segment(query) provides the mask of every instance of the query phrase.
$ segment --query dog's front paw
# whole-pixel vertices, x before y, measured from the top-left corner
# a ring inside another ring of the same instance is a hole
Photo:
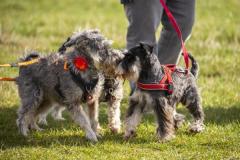
[[[119,123],[114,124],[113,122],[113,124],[109,124],[109,128],[111,131],[111,132],[115,134],[120,133],[121,129],[121,124]]]
[[[38,122],[38,124],[47,126],[48,124],[46,119],[39,119]]]
[[[128,140],[134,137],[136,137],[136,132],[132,130],[131,131],[125,132],[124,136],[124,140]]]
[[[65,117],[64,119],[61,115],[60,117],[54,117],[54,120],[61,121],[65,121]]]
[[[170,134],[162,136],[158,134],[157,136],[160,143],[164,143],[169,141],[175,138],[175,135],[174,134]]]
[[[92,142],[96,143],[97,141],[98,143],[97,135],[93,132],[88,132],[90,133],[86,133],[86,138]]]
[[[181,114],[178,113],[174,115],[174,125],[175,129],[177,129],[181,127],[185,121],[185,116]]]
[[[41,128],[35,123],[31,123],[29,126],[30,129],[38,131],[43,131],[45,130]]]
[[[27,137],[29,132],[29,131],[28,127],[21,127],[19,128],[20,134],[21,134],[25,137]]]
[[[189,131],[193,133],[198,133],[202,132],[205,128],[203,123],[200,121],[197,121],[193,122],[190,126]]]
[[[174,130],[165,130],[167,129],[162,130],[158,127],[156,131],[157,137],[160,143],[161,142],[162,143],[167,142],[175,138]]]
[[[121,129],[120,127],[110,127],[111,132],[115,134],[120,133]]]
[[[102,134],[99,132],[96,133],[97,139],[101,139],[102,138]]]

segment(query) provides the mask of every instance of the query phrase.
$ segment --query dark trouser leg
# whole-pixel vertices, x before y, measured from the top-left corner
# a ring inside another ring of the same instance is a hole
[[[134,47],[140,43],[138,42],[144,42],[155,46],[154,51],[157,55],[157,48],[155,34],[160,22],[163,10],[162,6],[160,5],[159,0],[147,0],[149,1],[143,0],[136,0],[136,1],[128,3],[124,5],[125,12],[129,23],[127,34],[127,49]],[[130,95],[132,95],[136,87],[136,85],[134,82],[130,82],[131,91]]]
[[[181,46],[180,41],[177,36],[176,32],[172,26],[165,12],[164,11],[162,18],[162,23],[163,27],[160,38],[158,44],[158,57],[161,63],[164,64],[175,64],[177,63],[180,56]],[[176,20],[182,32],[183,38],[185,41],[191,33],[194,22],[195,12],[195,0],[168,0],[166,3]]]

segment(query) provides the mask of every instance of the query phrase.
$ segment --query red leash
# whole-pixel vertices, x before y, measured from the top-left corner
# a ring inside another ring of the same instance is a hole
[[[177,33],[179,40],[180,38],[183,54],[186,67],[187,72],[188,71],[189,65],[189,59],[186,47],[185,46],[182,36],[182,33],[179,26],[178,26],[177,22],[172,14],[165,3],[164,4],[164,0],[160,0],[160,2],[162,5],[173,27]]]
[[[170,96],[173,92],[173,82],[171,74],[176,70],[176,65],[174,64],[170,65],[164,65],[162,66],[164,70],[164,76],[160,81],[158,84],[145,84],[138,82],[137,84],[138,88],[145,90],[161,90],[166,91]],[[177,22],[172,14],[164,2],[164,0],[160,0],[160,2],[162,5],[168,17],[168,18],[176,32],[177,32],[178,38],[180,39],[185,63],[186,68],[186,72],[184,73],[188,73],[189,65],[189,57],[182,37],[182,33],[179,26],[178,26]]]

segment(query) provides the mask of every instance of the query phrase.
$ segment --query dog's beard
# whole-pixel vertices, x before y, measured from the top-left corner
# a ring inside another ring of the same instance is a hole
[[[121,51],[112,49],[107,52],[108,53],[106,57],[102,63],[100,64],[102,68],[102,69],[107,76],[114,76],[114,77],[118,76],[117,69],[119,62],[120,61],[124,58],[124,54]]]
[[[134,82],[138,81],[140,73],[140,62],[138,58],[137,59],[133,64],[130,65],[132,66],[127,66],[127,68],[124,68],[122,63],[124,62],[122,62],[120,63],[117,68],[117,73],[122,76],[122,77]]]
[[[100,67],[100,62],[101,64],[100,59],[100,58],[98,54],[92,54],[91,53],[92,57],[94,64],[94,65],[99,71]]]

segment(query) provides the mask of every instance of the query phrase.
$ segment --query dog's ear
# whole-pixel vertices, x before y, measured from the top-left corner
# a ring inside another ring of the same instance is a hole
[[[140,42],[140,47],[141,47],[146,50],[147,53],[150,54],[153,52],[153,48],[155,48],[153,46],[143,42]]]

